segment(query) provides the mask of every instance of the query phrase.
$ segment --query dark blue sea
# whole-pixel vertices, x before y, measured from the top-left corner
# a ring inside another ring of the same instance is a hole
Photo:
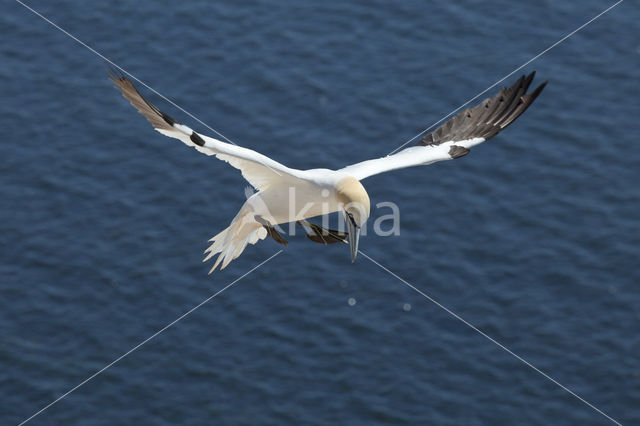
[[[211,265],[201,263],[208,239],[226,227],[244,201],[245,182],[237,170],[159,134],[121,97],[107,77],[108,63],[18,3],[5,0],[0,15],[0,246],[0,424],[22,422],[139,344],[147,342],[30,420],[33,425],[311,424],[574,425],[614,423],[362,255],[351,265],[347,245],[320,246],[296,234],[285,248],[269,239],[249,248],[225,270],[206,275]],[[373,202],[393,201],[401,211],[401,235],[384,237],[370,233],[360,241],[361,251],[620,423],[640,423],[640,8],[627,0],[475,100],[479,101],[531,71],[550,83],[535,103],[513,126],[459,160],[375,176],[363,181]],[[607,1],[313,2],[281,1],[93,2],[32,0],[29,5],[228,138],[295,168],[339,167],[385,155],[613,4]],[[202,133],[215,137],[214,132],[139,84],[140,91],[167,113]],[[145,340],[283,248],[281,253],[150,340]]]

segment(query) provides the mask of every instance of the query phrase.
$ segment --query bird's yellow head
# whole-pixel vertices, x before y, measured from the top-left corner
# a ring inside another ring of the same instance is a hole
[[[368,218],[370,213],[370,199],[365,189],[359,181],[352,177],[347,177],[340,180],[336,188],[338,201],[341,203],[346,214],[352,216],[356,226],[361,227]]]
[[[352,177],[346,177],[339,181],[336,188],[338,201],[342,204],[348,231],[351,251],[352,262],[356,260],[360,230],[362,226],[368,218],[370,213],[370,200],[366,191],[360,182],[356,179]]]

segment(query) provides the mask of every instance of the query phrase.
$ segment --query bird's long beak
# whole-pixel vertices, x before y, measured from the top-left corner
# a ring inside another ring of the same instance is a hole
[[[348,231],[348,237],[350,248],[352,263],[354,263],[357,255],[358,250],[358,246],[360,231],[361,230],[359,226],[358,227],[348,215],[345,219],[346,220]]]

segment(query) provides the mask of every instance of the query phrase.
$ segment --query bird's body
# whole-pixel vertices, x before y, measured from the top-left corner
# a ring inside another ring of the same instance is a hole
[[[199,134],[165,114],[143,98],[126,77],[112,73],[112,78],[126,99],[148,119],[157,131],[167,136],[176,138],[208,155],[213,155],[240,170],[243,176],[257,191],[247,199],[228,227],[211,239],[205,261],[219,253],[211,272],[219,265],[223,268],[242,253],[245,247],[269,236],[281,244],[288,244],[276,229],[277,225],[292,222],[301,224],[311,240],[320,243],[348,242],[351,247],[351,258],[355,260],[360,229],[369,216],[370,210],[369,196],[360,181],[372,175],[406,167],[419,166],[462,157],[474,146],[494,136],[520,116],[531,104],[544,88],[546,82],[530,93],[526,93],[534,75],[522,76],[512,87],[503,89],[492,98],[485,100],[474,108],[465,110],[422,138],[417,145],[388,156],[362,162],[336,170],[324,169],[301,170],[290,168],[258,152]],[[305,219],[342,211],[349,232],[327,230],[311,223]]]
[[[349,176],[345,174],[327,169],[313,169],[301,174],[302,178],[293,186],[286,183],[276,184],[254,194],[246,201],[245,206],[250,205],[254,211],[272,224],[281,224],[337,212],[340,208],[336,187],[340,180]]]
[[[251,195],[245,202],[229,227],[211,239],[212,244],[207,250],[206,262],[217,253],[221,253],[213,267],[221,263],[223,268],[243,251],[247,244],[255,244],[258,240],[263,239],[271,232],[277,232],[274,228],[278,225],[291,222],[295,222],[322,215],[338,212],[341,208],[336,187],[341,179],[348,178],[346,174],[325,169],[301,171],[300,177],[294,185],[285,181],[273,184],[262,190]]]

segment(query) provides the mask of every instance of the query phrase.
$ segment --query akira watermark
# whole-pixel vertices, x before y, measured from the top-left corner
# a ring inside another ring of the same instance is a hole
[[[256,193],[252,187],[245,187],[246,203],[261,223],[267,223],[279,232],[285,232],[290,235],[296,235],[303,227],[298,226],[303,222],[308,221],[326,230],[335,230],[341,233],[346,232],[347,227],[343,213],[348,209],[357,209],[367,220],[359,225],[360,235],[366,235],[370,233],[383,237],[400,235],[401,224],[400,219],[400,208],[392,201],[383,201],[371,204],[367,210],[364,206],[357,204],[340,205],[326,188],[319,192],[319,196],[309,201],[310,195],[293,186],[288,188],[287,196],[281,196],[277,203],[270,202],[266,203],[262,197],[263,193]]]

